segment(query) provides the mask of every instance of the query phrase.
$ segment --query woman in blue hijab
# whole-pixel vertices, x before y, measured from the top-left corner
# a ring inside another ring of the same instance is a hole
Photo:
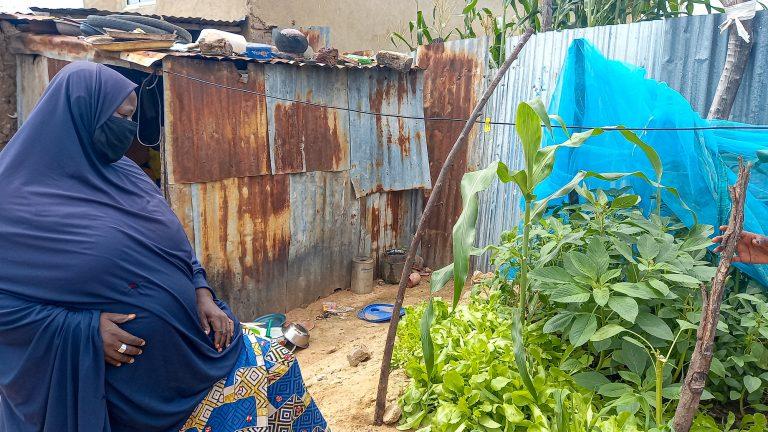
[[[325,423],[305,389],[293,357],[280,347],[242,332],[230,309],[216,298],[180,224],[155,184],[125,154],[137,131],[131,119],[136,103],[133,83],[112,69],[91,62],[75,62],[62,69],[53,79],[32,113],[0,155],[0,432],[62,432],[182,431],[231,432],[249,427],[264,427],[281,413],[283,399],[301,399],[302,406],[289,421],[312,426],[308,430],[325,430]],[[299,383],[283,396],[269,386],[286,377]]]

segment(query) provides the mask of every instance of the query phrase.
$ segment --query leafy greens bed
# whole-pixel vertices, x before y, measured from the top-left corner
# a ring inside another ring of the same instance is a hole
[[[595,129],[571,135],[562,144],[541,148],[542,123],[551,131],[551,120],[539,100],[519,106],[516,127],[522,143],[526,166],[515,172],[498,161],[484,170],[467,174],[462,182],[463,211],[454,229],[454,263],[434,273],[431,282],[434,292],[453,279],[454,300],[451,305],[435,299],[409,313],[400,326],[393,362],[413,379],[401,401],[404,415],[400,428],[439,432],[486,431],[668,431],[694,344],[701,310],[701,295],[714,273],[714,258],[708,251],[712,227],[697,225],[686,227],[673,217],[661,217],[661,190],[676,198],[678,192],[661,184],[662,166],[655,151],[626,129],[615,128],[627,141],[640,148],[654,170],[654,180],[641,173],[606,173],[580,172],[568,184],[548,197],[537,199],[533,190],[551,173],[558,147],[577,148],[604,129]],[[691,430],[701,432],[719,430],[764,431],[768,381],[768,300],[760,288],[735,271],[722,306],[714,358],[701,409]],[[497,179],[518,185],[526,205],[521,229],[507,232],[491,250],[493,262],[499,270],[474,288],[469,304],[458,305],[469,270],[469,257],[486,251],[473,248],[479,202],[476,195]],[[628,189],[588,190],[583,181],[588,178],[610,181],[631,177],[641,178],[657,190],[655,211],[646,216],[639,208],[640,198]],[[552,206],[568,193],[578,193],[580,204]]]

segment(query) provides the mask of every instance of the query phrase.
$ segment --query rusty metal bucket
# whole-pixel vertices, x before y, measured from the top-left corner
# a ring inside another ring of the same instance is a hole
[[[398,284],[404,268],[406,257],[406,253],[401,250],[390,250],[385,252],[381,265],[381,274],[384,281],[389,284]]]

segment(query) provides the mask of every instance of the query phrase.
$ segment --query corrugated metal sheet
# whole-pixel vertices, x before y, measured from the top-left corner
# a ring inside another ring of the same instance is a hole
[[[418,66],[426,69],[424,83],[424,113],[427,118],[435,117],[461,119],[468,118],[475,105],[481,89],[487,64],[486,56],[488,51],[487,39],[471,39],[442,44],[435,44],[419,48],[416,59]],[[427,225],[422,244],[422,253],[426,264],[433,268],[438,268],[452,261],[451,254],[451,237],[452,227],[461,211],[460,181],[466,170],[470,144],[466,150],[460,154],[451,170],[438,203],[440,207],[434,214],[433,220],[426,221]],[[463,121],[425,120],[431,179],[435,181],[443,163],[464,125]],[[473,142],[475,130],[469,140]]]
[[[316,106],[310,104],[267,98],[267,113],[269,124],[269,142],[272,172],[276,174],[318,171],[339,171],[349,169],[349,112]],[[266,68],[266,91],[269,96],[336,107],[348,108],[346,71],[328,68],[297,68],[277,65]]]
[[[49,81],[48,76],[48,63],[46,58],[41,56],[27,55],[18,55],[16,64],[17,70],[16,78],[17,82],[17,112],[18,126],[20,127],[27,118],[36,105],[43,93]]]
[[[724,19],[724,15],[704,15],[667,20],[665,24],[663,52],[659,78],[683,95],[702,116],[706,117],[714,95],[725,61],[727,50],[727,33],[721,34],[718,27]],[[753,21],[753,45],[750,58],[731,114],[731,120],[755,124],[768,124],[768,112],[765,108],[764,101],[768,100],[768,11],[759,11]]]
[[[191,185],[191,210],[197,256],[208,272],[209,281],[218,294],[231,305],[236,314],[243,320],[250,320],[266,312],[284,311],[293,306],[297,306],[295,298],[289,298],[289,254],[291,238],[290,178],[286,175],[239,178]],[[290,288],[290,296],[298,295],[297,289]]]
[[[359,242],[359,254],[373,257],[378,263],[388,249],[407,248],[418,224],[419,219],[423,210],[424,199],[422,191],[415,190],[374,193],[360,199],[361,227]]]
[[[424,121],[411,118],[381,116],[358,112],[350,112],[350,132],[352,160],[351,167],[351,176],[357,198],[375,192],[431,188],[425,126]],[[423,74],[417,70],[406,74],[384,69],[349,70],[349,106],[354,110],[420,118],[424,115],[422,103]]]
[[[608,57],[645,67],[651,77],[656,76],[660,67],[661,49],[664,42],[663,20],[640,23],[543,33],[534,35],[529,41],[489,101],[486,110],[486,116],[495,122],[513,122],[518,102],[540,97],[547,103],[557,83],[558,76],[572,41],[577,38],[586,38]],[[481,201],[477,236],[479,245],[497,243],[503,231],[515,229],[520,219],[519,191],[511,184],[496,184],[481,195]],[[522,167],[522,154],[514,126],[492,124],[490,132],[480,134],[474,147],[468,169],[472,170],[485,166],[495,160],[500,160],[515,168]],[[507,52],[511,52],[518,38],[511,38],[507,44]],[[478,261],[480,268],[487,267],[487,257]],[[487,81],[491,80],[496,71],[490,70],[487,75]]]
[[[357,202],[352,193],[348,172],[315,172],[290,175],[290,201],[295,204],[291,207],[291,234],[287,280],[288,304],[293,307],[307,304],[321,297],[326,296],[339,289],[348,289],[350,285],[352,259],[357,255],[360,226],[359,210]]]
[[[167,155],[169,183],[188,183],[213,181],[236,177],[261,175],[270,173],[269,149],[267,135],[266,102],[264,97],[201,83],[175,74],[179,74],[263,94],[265,90],[263,65],[247,63],[247,71],[238,71],[233,63],[177,58],[170,58],[163,62],[167,136],[172,144],[168,145]]]

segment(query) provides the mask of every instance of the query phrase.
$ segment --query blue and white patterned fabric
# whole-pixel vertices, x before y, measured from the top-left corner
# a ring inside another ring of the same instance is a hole
[[[299,365],[292,353],[275,341],[263,338],[248,330],[244,330],[245,335],[243,339],[246,346],[231,373],[214,386],[206,397],[197,407],[182,428],[180,432],[330,432],[319,409],[306,389]]]

